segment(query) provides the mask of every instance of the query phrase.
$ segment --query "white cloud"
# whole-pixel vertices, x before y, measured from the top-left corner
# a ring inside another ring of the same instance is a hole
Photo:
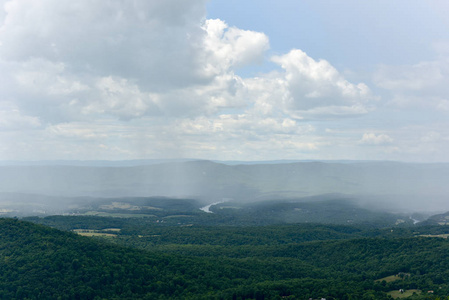
[[[423,62],[409,66],[387,66],[385,65],[381,66],[375,75],[375,81],[378,86],[389,90],[410,91],[416,92],[421,90],[433,88],[441,84],[447,76],[446,72],[449,70],[444,70],[448,67],[443,65],[440,61],[433,61],[429,62]]]
[[[205,70],[206,74],[216,75],[227,71],[232,67],[240,67],[251,63],[262,62],[265,52],[269,47],[269,41],[267,36],[263,33],[240,29],[235,27],[229,28],[225,22],[216,18],[215,20],[206,20],[205,24],[203,28],[207,33],[204,43],[205,49],[207,56],[206,60],[207,64]]]
[[[12,0],[6,2],[4,23],[0,26],[0,60],[14,65],[9,74],[15,79],[16,88],[9,91],[8,98],[14,99],[19,107],[30,114],[35,113],[43,120],[54,122],[97,118],[102,114],[123,119],[129,119],[159,114],[166,116],[195,116],[219,113],[221,109],[243,108],[248,107],[268,115],[281,112],[288,114],[295,112],[295,118],[299,118],[297,111],[308,111],[310,117],[318,107],[318,114],[342,115],[365,112],[361,101],[369,95],[369,89],[363,84],[355,85],[347,81],[326,60],[316,61],[298,49],[272,59],[285,69],[285,73],[270,73],[258,78],[243,79],[234,74],[235,68],[263,61],[265,53],[269,46],[268,37],[263,33],[231,27],[221,20],[205,20],[204,0],[186,1],[175,0],[160,2],[137,1],[129,2],[114,1],[93,3],[83,0],[74,3],[54,0],[34,1],[22,1]]]
[[[96,76],[117,76],[137,79],[141,85],[155,88],[184,86],[189,83],[203,80],[203,74],[198,74],[199,63],[197,53],[205,34],[197,22],[205,15],[204,0],[186,1],[179,0],[161,1],[112,1],[91,3],[91,1],[81,0],[76,2],[51,0],[36,1],[28,0],[22,1],[12,0],[5,3],[6,17],[0,29],[0,56],[10,61],[24,62],[36,57],[56,63],[63,62],[73,72],[91,73]]]
[[[22,1],[13,0],[5,2],[5,17],[0,27],[0,63],[12,65],[9,70],[4,69],[3,78],[13,78],[15,87],[9,88],[6,98],[11,99],[23,110],[38,115],[43,121],[56,122],[97,118],[102,114],[127,119],[159,114],[167,116],[214,114],[221,109],[246,106],[244,97],[245,87],[240,77],[233,74],[235,68],[263,60],[264,54],[269,47],[268,37],[262,33],[230,27],[220,20],[205,20],[205,0],[187,1],[174,0],[166,1],[113,1],[93,3],[83,0],[75,2],[50,0],[38,1]]]
[[[89,125],[81,123],[60,123],[62,124],[52,125],[46,128],[46,132],[49,136],[53,137],[57,137],[83,139],[103,139],[108,137],[108,134],[101,127]]]
[[[98,78],[95,83],[96,95],[97,97],[89,102],[84,104],[81,109],[81,114],[98,114],[107,113],[126,119],[141,116],[148,113],[155,114],[158,110],[156,101],[157,97],[152,97],[151,94],[141,92],[138,86],[129,82],[128,80],[121,78],[104,77],[102,78]],[[79,101],[72,101],[71,105],[76,106]]]
[[[376,135],[375,133],[364,133],[362,138],[359,142],[360,144],[369,145],[387,145],[392,143],[393,139],[389,136],[385,134],[380,134]]]
[[[395,66],[381,66],[374,75],[374,81],[377,86],[390,91],[392,97],[388,104],[402,108],[429,109],[434,111],[449,112],[449,99],[447,95],[449,94],[449,86],[447,83],[449,80],[449,57],[445,54],[432,61],[424,61],[413,65]]]
[[[73,94],[84,91],[89,89],[88,86],[73,78],[68,78],[69,74],[65,70],[65,65],[62,63],[54,63],[40,59],[31,59],[22,65],[20,69],[18,69],[15,75],[15,79],[20,87],[27,90],[32,93],[44,94],[51,97],[56,96],[64,96]]]
[[[282,118],[278,119],[274,118],[268,118],[252,115],[240,114],[242,115],[220,115],[214,119],[207,118],[203,117],[191,120],[189,119],[185,119],[176,124],[178,125],[180,131],[186,134],[201,135],[207,135],[219,133],[228,135],[230,137],[239,135],[243,136],[248,135],[270,136],[279,134],[296,135],[302,135],[310,133],[315,130],[313,126],[306,124],[300,124],[295,120],[288,118]]]
[[[241,67],[267,62],[269,39],[264,33],[234,27],[219,19],[205,20],[205,0],[129,1],[112,0],[104,2],[53,0],[11,0],[6,2],[3,20],[0,13],[0,103],[13,103],[0,106],[1,145],[0,156],[36,158],[120,159],[154,157],[195,157],[229,159],[297,158],[304,154],[322,154],[337,143],[354,143],[364,131],[358,131],[345,138],[331,138],[323,129],[350,117],[367,115],[375,109],[372,92],[365,83],[352,83],[328,61],[315,59],[298,49],[270,58],[280,69],[259,73],[257,77],[240,77],[238,72]],[[366,133],[355,148],[363,144],[385,145],[393,142],[387,130],[379,130],[382,134]],[[33,129],[33,133],[11,134],[14,129]],[[449,105],[441,98],[441,110]]]
[[[280,74],[273,72],[262,77],[248,78],[244,79],[244,85],[246,89],[246,98],[251,105],[251,109],[253,113],[260,114],[266,116],[275,115],[282,111],[286,110],[286,104],[289,98],[289,93],[285,81]]]
[[[19,109],[12,104],[4,102],[4,103],[0,102],[0,130],[20,130],[37,128],[41,126],[41,122],[40,122],[39,118],[23,114]]]
[[[324,60],[317,61],[310,57],[303,51],[297,49],[291,51],[287,54],[280,56],[273,56],[272,61],[280,65],[285,71],[285,80],[291,97],[288,104],[290,109],[302,111],[311,110],[318,107],[353,106],[361,106],[365,102],[371,98],[370,90],[365,83],[353,84],[349,82],[328,62]]]
[[[162,112],[166,116],[173,117],[186,116],[195,117],[201,115],[209,115],[217,113],[222,109],[237,108],[244,108],[247,104],[245,100],[246,87],[243,81],[240,77],[231,73],[227,73],[216,77],[207,85],[193,85],[185,88],[173,90],[165,93],[156,94],[159,96],[158,104]]]

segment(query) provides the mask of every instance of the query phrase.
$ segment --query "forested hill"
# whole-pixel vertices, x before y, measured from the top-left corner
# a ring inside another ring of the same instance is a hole
[[[203,244],[191,244],[187,235],[177,241],[175,237],[167,243],[145,243],[145,238],[138,246],[145,246],[146,251],[114,245],[106,240],[89,238],[14,219],[0,219],[0,299],[310,299],[389,299],[393,292],[402,289],[415,294],[414,299],[434,299],[449,295],[449,261],[447,257],[449,242],[442,238],[414,236],[405,232],[398,237],[388,237],[380,233],[379,238],[360,238],[360,231],[329,226],[328,230],[345,230],[343,239],[314,240],[308,237],[306,242],[288,241],[282,231],[295,229],[291,226],[282,227],[232,228],[226,234],[232,240],[248,233],[265,236],[273,240],[252,244],[221,243],[218,235],[215,243],[212,236]],[[298,230],[314,232],[322,239],[326,227],[314,228],[311,224],[303,228],[299,225]],[[160,230],[173,231],[171,227],[161,227]],[[192,228],[192,237],[199,232]],[[133,244],[125,239],[124,244]],[[277,238],[284,237],[276,243]],[[184,235],[189,233],[188,227]]]
[[[100,242],[68,232],[64,232],[44,226],[11,219],[0,219],[0,299],[142,299],[160,299],[200,297],[210,290],[217,289],[221,284],[220,276],[225,276],[231,278],[230,274],[237,272],[231,268],[224,269],[217,265],[211,266],[197,260],[159,253],[141,251]]]

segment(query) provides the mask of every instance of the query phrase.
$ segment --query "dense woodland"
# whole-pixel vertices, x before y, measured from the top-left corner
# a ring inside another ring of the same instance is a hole
[[[389,292],[400,290],[417,290],[412,299],[441,299],[449,295],[449,242],[442,238],[420,236],[426,234],[438,235],[449,232],[448,226],[415,226],[388,228],[374,228],[370,226],[353,226],[306,224],[258,226],[170,226],[145,222],[145,218],[116,218],[73,216],[54,216],[43,218],[31,217],[26,220],[46,224],[40,225],[14,219],[0,219],[0,299],[256,299],[391,299]],[[114,237],[84,237],[69,231],[80,228],[100,230],[111,228],[121,229]],[[381,280],[389,276],[398,274],[397,280]],[[46,225],[62,229],[53,229]]]

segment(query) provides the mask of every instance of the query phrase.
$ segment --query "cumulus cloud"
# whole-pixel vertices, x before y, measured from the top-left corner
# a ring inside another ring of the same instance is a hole
[[[298,49],[270,58],[282,69],[244,78],[237,74],[240,68],[265,61],[270,46],[268,37],[263,33],[234,27],[219,19],[206,20],[205,0],[127,1],[112,0],[104,2],[53,0],[8,0],[0,10],[0,129],[4,131],[25,128],[41,131],[33,135],[1,135],[0,139],[8,144],[6,152],[15,155],[14,147],[21,147],[23,156],[26,148],[15,140],[20,138],[35,145],[33,155],[46,155],[52,149],[67,157],[82,157],[139,158],[156,155],[159,150],[165,154],[196,157],[213,153],[259,157],[284,150],[293,158],[297,153],[318,151],[325,142],[316,137],[317,125],[308,123],[332,117],[360,116],[371,111],[372,93],[366,84],[349,82],[330,62],[314,59]],[[111,150],[117,154],[106,154]]]
[[[49,0],[39,1],[24,1],[10,0],[4,6],[6,16],[0,30],[0,54],[5,60],[22,62],[36,57],[56,63],[63,62],[74,72],[83,72],[92,73],[97,76],[120,76],[139,80],[140,84],[151,87],[182,86],[202,79],[203,74],[198,74],[198,65],[197,48],[200,47],[205,34],[197,23],[205,14],[204,0],[186,1],[177,0],[163,1],[111,1],[94,3],[83,0],[74,2]]]
[[[17,70],[14,76],[18,85],[33,94],[44,94],[48,96],[64,96],[84,91],[89,89],[89,87],[74,78],[69,78],[70,75],[65,71],[66,67],[62,62],[54,63],[40,59],[30,59],[19,68]]]
[[[328,107],[345,106],[347,107],[360,106],[370,98],[370,90],[367,85],[363,83],[355,84],[349,82],[328,62],[324,60],[317,61],[310,57],[303,51],[296,49],[284,55],[272,57],[272,61],[280,65],[285,71],[285,82],[291,97],[290,97],[288,105],[290,109],[305,111],[321,107]]]
[[[263,60],[265,51],[269,49],[269,41],[267,36],[263,33],[240,29],[235,27],[229,28],[227,24],[223,21],[218,19],[206,20],[205,24],[203,28],[208,33],[204,43],[207,56],[206,59],[207,64],[205,71],[209,74],[219,74],[227,71],[232,67],[239,67],[256,62],[260,62]]]
[[[125,119],[129,118],[138,117],[148,113],[153,114],[158,113],[157,101],[157,97],[150,94],[142,92],[137,85],[130,83],[127,79],[119,78],[114,78],[110,76],[97,79],[94,86],[96,91],[96,99],[92,99],[93,101],[84,104],[80,109],[82,114],[98,114],[109,113]],[[80,102],[75,100],[70,103],[70,105],[75,106]]]
[[[10,89],[8,98],[13,98],[23,109],[36,112],[44,121],[80,120],[103,113],[123,119],[128,119],[161,113],[166,116],[193,115],[214,113],[223,108],[241,106],[244,100],[237,94],[244,89],[241,79],[234,75],[234,69],[249,64],[262,61],[269,44],[268,37],[262,33],[230,27],[222,20],[205,20],[205,1],[200,0],[190,1],[110,1],[103,3],[91,3],[87,1],[68,2],[51,0],[39,1],[20,1],[12,0],[5,2],[3,22],[0,26],[0,63],[8,63],[13,66],[3,74],[5,78],[13,77],[15,88]]]

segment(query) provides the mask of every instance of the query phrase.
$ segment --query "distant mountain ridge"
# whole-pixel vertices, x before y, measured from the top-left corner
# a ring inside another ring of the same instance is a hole
[[[428,165],[435,164],[441,165],[442,164],[449,164],[449,163],[415,163],[391,161],[379,160],[380,161],[366,160],[296,160],[288,159],[266,160],[247,161],[241,160],[213,160],[189,158],[181,158],[177,159],[145,159],[123,160],[32,160],[28,161],[18,160],[0,160],[0,166],[76,166],[99,167],[125,167],[140,166],[167,163],[178,163],[196,161],[207,161],[227,165],[253,165],[276,164],[304,163],[311,162],[336,163],[352,164],[353,163],[383,163],[428,164]]]
[[[209,161],[188,160],[186,161],[175,161],[133,166],[106,166],[18,165],[0,166],[0,193],[24,193],[54,196],[68,196],[73,197],[84,196],[103,197],[146,196],[190,197],[209,203],[225,198],[240,201],[248,201],[296,198],[331,193],[337,193],[355,196],[370,204],[381,205],[391,205],[396,203],[398,208],[410,209],[414,208],[441,211],[449,209],[448,199],[449,191],[449,164],[425,164],[390,162],[309,162],[249,164],[226,164]]]

